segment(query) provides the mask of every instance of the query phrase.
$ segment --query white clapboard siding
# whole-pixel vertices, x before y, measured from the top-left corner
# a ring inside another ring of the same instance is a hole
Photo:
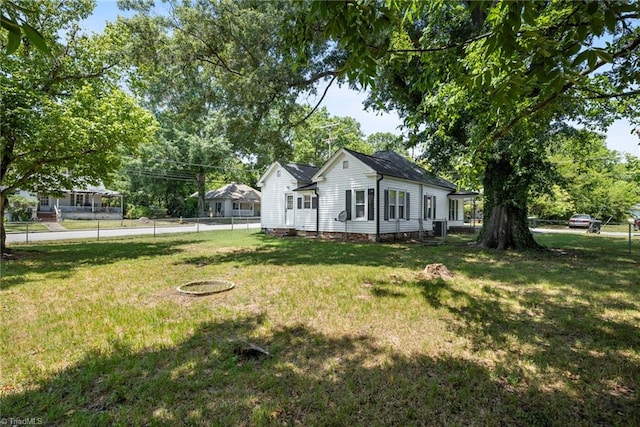
[[[352,190],[352,217],[355,218],[355,190],[364,190],[366,203],[366,193],[369,188],[376,189],[376,175],[369,167],[347,152],[343,152],[322,175],[323,179],[318,184],[319,190],[320,228],[321,232],[345,232],[345,224],[335,220],[341,211],[346,209],[346,190]],[[354,233],[376,234],[376,220],[357,220],[353,219],[347,223],[347,232]],[[345,161],[348,161],[348,168],[343,167]]]
[[[295,227],[297,231],[316,232],[316,209],[313,209],[312,200],[315,195],[312,191],[299,191],[294,193],[295,199],[294,203],[295,213]],[[304,195],[309,195],[311,198],[311,208],[304,208]],[[301,204],[302,208],[298,210],[298,198],[302,199]]]
[[[261,227],[270,229],[275,228],[282,228],[286,227],[285,220],[285,214],[286,202],[285,195],[293,191],[297,186],[297,182],[279,163],[275,163],[269,172],[268,175],[262,178],[261,187],[262,198],[261,215]],[[296,208],[294,199],[294,209]],[[280,176],[277,175],[280,170]]]

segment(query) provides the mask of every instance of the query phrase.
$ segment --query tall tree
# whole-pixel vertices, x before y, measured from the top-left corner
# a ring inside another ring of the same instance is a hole
[[[259,167],[268,164],[277,158],[290,158],[293,150],[291,128],[304,118],[296,99],[314,84],[331,75],[317,71],[315,64],[307,64],[297,67],[282,53],[286,48],[282,37],[277,30],[284,23],[285,13],[292,5],[286,2],[255,2],[250,0],[213,2],[201,0],[187,1],[167,1],[170,12],[157,17],[143,2],[121,1],[121,5],[137,11],[136,17],[120,21],[121,28],[130,35],[129,45],[136,78],[132,79],[134,91],[148,101],[150,107],[159,112],[171,110],[186,121],[195,123],[194,118],[214,113],[223,118],[224,128],[220,129],[238,157],[251,158]]]
[[[449,168],[454,165],[468,181],[483,182],[485,219],[479,244],[492,248],[532,249],[538,247],[527,227],[526,218],[530,190],[546,180],[539,173],[546,170],[546,146],[553,131],[552,124],[569,118],[604,127],[617,117],[626,116],[634,123],[638,121],[640,27],[638,23],[639,2],[450,1],[387,2],[383,4],[353,1],[298,3],[298,12],[289,19],[296,25],[284,27],[283,32],[289,35],[294,57],[299,61],[324,62],[326,71],[336,70],[352,82],[372,88],[370,105],[398,110],[410,130],[413,143],[423,143],[426,156],[434,165]]]
[[[625,162],[620,154],[607,148],[604,135],[586,130],[566,129],[548,147],[550,151],[549,160],[559,174],[551,191],[538,196],[533,199],[530,212],[538,216],[565,219],[574,213],[586,213],[606,220],[610,218],[616,221],[626,220],[627,213],[632,206],[640,201],[640,186],[633,173],[634,157],[629,155]]]
[[[323,107],[294,129],[293,138],[293,160],[299,163],[320,166],[338,149],[344,147],[358,151],[368,153],[372,152],[371,147],[363,140],[364,136],[360,128],[360,124],[351,117],[339,117],[331,116],[327,109]]]
[[[123,155],[133,152],[138,145],[148,140],[155,130],[155,122],[150,114],[137,105],[133,99],[118,88],[118,46],[122,45],[117,34],[105,34],[101,36],[89,36],[79,33],[78,22],[88,16],[95,5],[91,2],[40,1],[15,3],[35,11],[30,24],[44,36],[51,55],[32,49],[27,42],[19,46],[11,54],[0,57],[0,85],[2,117],[0,123],[0,213],[4,213],[7,197],[17,189],[35,191],[54,192],[105,180],[119,167]],[[5,250],[5,225],[0,221],[2,250]],[[11,41],[3,37],[0,41],[4,46]]]

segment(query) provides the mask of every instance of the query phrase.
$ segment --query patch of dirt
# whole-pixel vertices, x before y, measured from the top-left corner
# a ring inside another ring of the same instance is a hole
[[[428,264],[422,272],[421,274],[423,278],[430,280],[439,278],[445,280],[454,278],[455,274],[448,269],[444,264],[438,263],[433,264]]]

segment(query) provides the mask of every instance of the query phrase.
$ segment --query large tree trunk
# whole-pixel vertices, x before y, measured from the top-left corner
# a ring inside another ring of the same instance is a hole
[[[513,249],[518,250],[540,250],[541,246],[535,241],[528,227],[527,214],[528,190],[528,181],[516,172],[510,161],[504,158],[490,160],[485,168],[484,187],[485,196],[484,209],[484,223],[478,243],[482,247],[501,250]]]
[[[4,214],[7,204],[7,198],[4,192],[0,192],[0,257],[7,251],[6,244],[6,233],[4,219]]]
[[[198,217],[205,217],[205,206],[206,184],[206,172],[201,172],[196,174],[196,182],[198,194]]]

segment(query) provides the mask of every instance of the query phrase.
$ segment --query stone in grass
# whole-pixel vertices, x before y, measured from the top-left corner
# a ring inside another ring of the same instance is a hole
[[[455,276],[444,264],[438,263],[428,264],[422,272],[422,276],[426,279],[430,280],[439,278],[444,280],[451,279]]]
[[[234,348],[234,354],[241,358],[248,359],[255,359],[263,357],[267,357],[270,356],[270,353],[261,347],[250,343],[245,343],[241,345]]]

